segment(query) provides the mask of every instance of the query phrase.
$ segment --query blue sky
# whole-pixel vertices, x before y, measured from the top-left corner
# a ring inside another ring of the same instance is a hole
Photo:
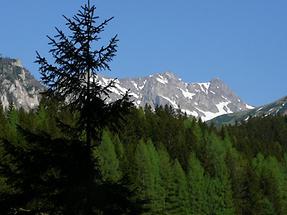
[[[146,0],[142,1],[128,0],[90,0],[96,3],[98,15],[103,18],[115,17],[108,27],[106,32],[103,36],[103,40],[114,34],[118,34],[120,41],[117,55],[112,64],[112,71],[106,74],[115,77],[128,77],[145,76],[156,72],[173,71],[186,82],[202,82],[218,77],[224,81],[245,101],[253,105],[259,105],[267,103],[287,95],[287,0],[190,0]],[[25,66],[38,78],[37,65],[33,63],[35,59],[35,51],[38,50],[42,55],[47,56],[49,48],[46,35],[55,35],[54,27],[64,28],[65,24],[62,15],[71,16],[75,14],[84,1],[76,0],[37,0],[17,1],[1,1],[0,14],[0,53],[5,56],[20,58]]]

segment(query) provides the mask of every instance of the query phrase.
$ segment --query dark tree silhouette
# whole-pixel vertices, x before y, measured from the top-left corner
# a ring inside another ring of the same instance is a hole
[[[53,37],[48,37],[50,41],[49,44],[53,48],[49,51],[54,59],[54,64],[50,64],[45,57],[42,57],[37,51],[37,58],[36,62],[40,65],[40,72],[42,76],[42,82],[49,88],[43,93],[49,98],[58,98],[63,101],[64,106],[80,112],[79,129],[81,132],[84,127],[86,135],[86,142],[88,146],[92,145],[93,140],[97,140],[98,144],[101,136],[101,129],[108,124],[116,122],[121,118],[121,113],[125,112],[131,104],[128,100],[128,92],[120,99],[112,103],[105,102],[109,96],[111,88],[115,87],[115,80],[110,81],[107,85],[103,86],[97,81],[97,73],[111,69],[109,65],[116,53],[117,43],[118,42],[117,35],[111,38],[107,45],[103,46],[99,45],[100,35],[113,17],[98,23],[99,17],[95,15],[96,7],[88,1],[74,17],[68,19],[65,15],[66,24],[71,33],[70,35],[66,35],[63,31],[56,28],[57,35]]]
[[[119,129],[120,122],[132,106],[127,92],[119,100],[112,102],[106,102],[112,89],[115,85],[115,79],[104,86],[99,83],[97,74],[110,69],[109,63],[115,55],[118,40],[116,35],[104,46],[99,45],[101,35],[111,18],[98,23],[99,17],[95,15],[96,7],[88,1],[73,18],[68,18],[64,16],[70,35],[66,35],[63,31],[56,28],[57,36],[49,37],[51,48],[50,52],[54,60],[52,64],[38,53],[36,61],[39,65],[43,83],[48,87],[43,94],[42,102],[44,107],[49,109],[49,103],[57,106],[54,110],[60,117],[55,116],[55,121],[58,120],[58,124],[52,129],[60,130],[59,135],[47,133],[39,128],[31,130],[15,122],[14,128],[15,138],[11,140],[5,137],[0,144],[0,153],[2,144],[7,158],[12,165],[4,168],[0,167],[0,173],[9,179],[9,185],[14,188],[16,192],[5,195],[5,202],[0,204],[0,208],[4,208],[7,213],[18,214],[97,214],[100,209],[104,214],[108,214],[112,211],[129,211],[138,210],[130,202],[129,198],[132,194],[123,183],[111,184],[103,183],[96,164],[97,160],[93,155],[93,147],[101,142],[103,128],[107,126],[111,129]],[[71,125],[62,119],[64,114],[71,121],[77,121]],[[65,111],[58,110],[58,103],[61,104]],[[101,197],[105,199],[110,199],[112,195],[112,201],[100,201]],[[26,144],[16,144],[20,139]],[[82,134],[86,134],[86,141],[82,139]],[[74,131],[78,132],[70,135]]]

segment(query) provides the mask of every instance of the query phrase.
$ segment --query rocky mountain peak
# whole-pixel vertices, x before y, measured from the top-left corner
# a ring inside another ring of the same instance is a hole
[[[151,106],[153,109],[157,106],[162,105],[170,105],[175,109],[181,109],[184,113],[200,118],[205,121],[223,114],[236,112],[248,109],[252,107],[243,102],[238,96],[234,94],[224,82],[218,78],[215,78],[210,81],[201,83],[189,83],[185,82],[176,76],[173,72],[168,71],[161,73],[157,73],[144,77],[124,79],[119,79],[116,84],[116,86],[110,98],[111,101],[117,99],[129,89],[130,90],[130,94],[136,106],[143,107],[147,104]],[[109,78],[99,77],[99,82],[102,84],[108,83]]]
[[[170,79],[174,79],[178,80],[179,79],[176,74],[170,71],[166,71],[166,72],[161,73],[162,76],[167,78]]]
[[[215,77],[211,79],[210,82],[217,83],[223,83],[225,82],[218,77]]]
[[[8,108],[9,104],[12,103],[15,107],[19,108],[21,107],[27,110],[34,108],[39,105],[39,93],[43,86],[32,76],[28,70],[24,68],[20,61],[20,60],[9,58],[4,57],[0,57],[0,100],[4,108]]]

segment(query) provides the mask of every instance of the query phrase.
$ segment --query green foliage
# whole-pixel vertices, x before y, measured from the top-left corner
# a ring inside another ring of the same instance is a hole
[[[19,113],[15,108],[13,104],[10,104],[9,107],[7,115],[8,121],[8,128],[9,126],[8,132],[10,132],[10,135],[7,136],[10,136],[12,138],[16,139],[17,137],[17,126],[19,122]]]
[[[134,160],[133,171],[132,177],[134,189],[136,190],[138,200],[145,202],[144,208],[148,211],[146,214],[156,214],[160,212],[162,205],[161,206],[162,201],[161,200],[162,196],[160,196],[161,192],[160,179],[159,164],[159,160],[157,152],[151,142],[146,143],[141,139],[136,148]]]
[[[287,121],[285,117],[279,117],[253,120],[243,125],[218,129],[210,127],[199,121],[188,119],[166,108],[158,108],[155,113],[148,109],[134,109],[126,117],[126,123],[121,127],[121,131],[106,128],[102,134],[101,144],[93,148],[91,156],[87,156],[90,152],[85,146],[85,138],[74,131],[79,114],[58,108],[56,101],[42,102],[37,111],[28,113],[12,108],[6,112],[0,111],[0,137],[0,206],[1,214],[8,214],[15,210],[24,209],[32,213],[61,214],[194,214],[287,214],[287,165],[286,138]],[[268,146],[267,141],[276,145]]]
[[[200,162],[196,157],[196,156],[193,152],[189,159],[189,165],[187,177],[188,183],[189,181],[188,193],[190,201],[191,213],[189,214],[200,215],[207,214],[209,210],[208,207],[208,198],[207,194],[208,188],[209,177],[205,175],[205,171],[202,166]]]
[[[165,146],[160,146],[159,151],[158,149],[159,165],[160,183],[160,187],[159,194],[161,202],[162,207],[161,208],[160,214],[170,214],[172,210],[173,192],[173,181],[174,179],[172,162],[170,157],[167,151],[164,147]]]
[[[256,193],[254,201],[256,203],[257,209],[263,208],[265,210],[274,211],[274,214],[286,214],[287,205],[286,186],[286,176],[282,167],[280,163],[274,157],[270,157],[264,158],[263,154],[258,154],[256,158],[253,159],[252,165],[254,169],[256,182],[259,184],[259,189]]]
[[[181,214],[186,215],[190,214],[190,210],[189,199],[187,182],[185,173],[180,164],[176,159],[173,166],[173,176],[172,189],[171,208],[171,214]]]
[[[234,214],[234,209],[233,205],[232,192],[229,171],[225,161],[228,144],[218,138],[215,134],[211,133],[207,140],[206,151],[206,157],[209,161],[206,167],[209,174],[210,175],[208,187],[209,187],[208,192],[209,196],[208,200],[211,207],[209,213],[214,214]]]
[[[112,141],[110,132],[106,130],[104,130],[102,139],[102,143],[95,149],[94,154],[94,155],[98,162],[97,163],[102,176],[102,180],[112,182],[116,182],[120,180],[122,175],[120,168],[120,165],[119,160],[117,156],[114,144]]]

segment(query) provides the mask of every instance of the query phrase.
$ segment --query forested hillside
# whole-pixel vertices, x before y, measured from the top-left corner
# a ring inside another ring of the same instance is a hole
[[[0,133],[1,140],[0,147],[0,206],[1,214],[11,214],[18,209],[18,214],[39,214],[44,212],[48,214],[82,214],[75,211],[87,204],[91,204],[96,214],[260,214],[287,214],[287,117],[277,117],[255,118],[244,124],[226,127],[219,129],[175,112],[169,107],[158,107],[153,113],[149,107],[142,109],[134,109],[122,119],[121,126],[116,128],[111,123],[103,130],[101,142],[92,150],[92,160],[85,156],[84,138],[67,129],[72,129],[77,118],[77,114],[59,108],[56,103],[42,101],[37,111],[28,113],[11,107],[7,112],[0,111],[1,124]],[[82,197],[86,193],[93,198],[93,202],[87,202]],[[93,177],[91,187],[85,187],[88,177]]]

